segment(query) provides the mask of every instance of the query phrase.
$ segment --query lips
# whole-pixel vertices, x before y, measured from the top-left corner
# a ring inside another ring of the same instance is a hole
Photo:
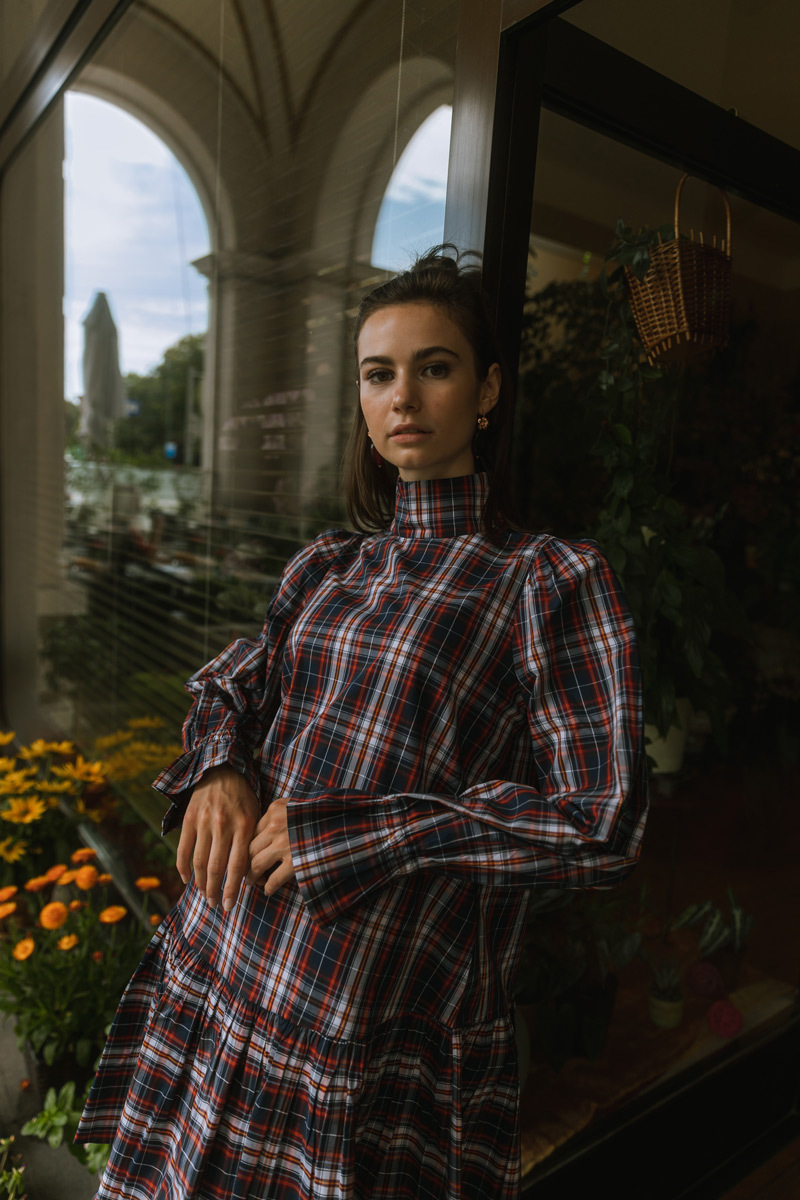
[[[428,434],[430,431],[411,424],[404,424],[394,428],[389,435],[391,437],[400,437],[408,435],[417,435]]]

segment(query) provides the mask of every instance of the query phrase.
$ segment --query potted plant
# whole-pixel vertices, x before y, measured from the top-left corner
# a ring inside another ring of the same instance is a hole
[[[724,565],[712,544],[716,519],[695,513],[678,499],[673,464],[674,443],[689,389],[686,373],[676,367],[664,372],[648,363],[636,333],[624,282],[625,266],[643,276],[659,233],[671,237],[671,228],[635,231],[620,221],[607,258],[610,268],[595,280],[553,284],[527,301],[521,353],[519,422],[516,434],[517,472],[541,481],[525,517],[537,525],[543,516],[567,536],[587,535],[598,539],[623,585],[637,627],[644,678],[646,720],[652,740],[682,724],[678,702],[683,698],[708,715],[717,742],[724,746],[726,712],[732,688],[715,639],[748,636],[747,624],[726,585]]]
[[[527,932],[525,953],[518,984],[518,1000],[532,1010],[532,1047],[557,1071],[571,1055],[596,1059],[603,1050],[616,996],[619,971],[633,958],[641,943],[640,933],[631,931],[619,913],[621,898],[590,893],[547,891],[536,897]]]
[[[727,890],[730,916],[728,921],[721,908],[711,900],[690,904],[671,925],[674,930],[704,922],[698,945],[701,960],[718,971],[726,990],[733,990],[738,982],[741,964],[749,935],[754,923],[754,915],[746,913],[736,899],[730,885]]]
[[[12,1016],[20,1046],[30,1057],[42,1092],[50,1085],[76,1080],[81,1084],[90,1074],[123,990],[150,937],[149,922],[142,926],[110,892],[112,877],[97,870],[92,849],[82,848],[73,853],[70,866],[60,862],[26,881],[21,889],[12,884],[0,890],[0,1010]],[[141,877],[136,884],[146,903],[149,892],[161,884],[156,877]]]
[[[684,1008],[684,998],[679,971],[672,959],[657,961],[644,954],[651,968],[652,978],[649,994],[649,1010],[651,1019],[656,1026],[666,1029],[676,1028],[683,1018]]]

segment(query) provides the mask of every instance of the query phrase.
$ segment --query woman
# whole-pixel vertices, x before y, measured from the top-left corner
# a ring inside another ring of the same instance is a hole
[[[358,313],[356,338],[360,399],[348,456],[349,508],[357,531],[327,531],[289,561],[258,641],[237,641],[188,682],[196,700],[184,728],[186,752],[155,784],[173,799],[165,828],[183,823],[177,864],[188,888],[159,931],[124,996],[78,1134],[114,1143],[98,1197],[231,1199],[510,1200],[519,1189],[518,1083],[511,1000],[531,887],[610,887],[629,872],[637,856],[646,805],[638,673],[630,618],[610,569],[595,546],[520,532],[506,519],[504,454],[512,415],[477,277],[441,248],[366,297]]]

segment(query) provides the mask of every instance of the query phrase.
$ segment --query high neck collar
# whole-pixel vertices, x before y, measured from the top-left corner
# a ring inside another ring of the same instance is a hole
[[[488,474],[484,472],[458,477],[419,481],[397,481],[395,516],[389,531],[396,537],[445,538],[476,532],[480,529],[482,512],[489,490]]]

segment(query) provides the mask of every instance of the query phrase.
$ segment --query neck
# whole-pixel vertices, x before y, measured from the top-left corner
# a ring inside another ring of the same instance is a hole
[[[446,538],[479,532],[481,528],[483,511],[489,492],[489,479],[485,472],[450,478],[414,481],[397,480],[395,516],[389,532],[397,537]]]

